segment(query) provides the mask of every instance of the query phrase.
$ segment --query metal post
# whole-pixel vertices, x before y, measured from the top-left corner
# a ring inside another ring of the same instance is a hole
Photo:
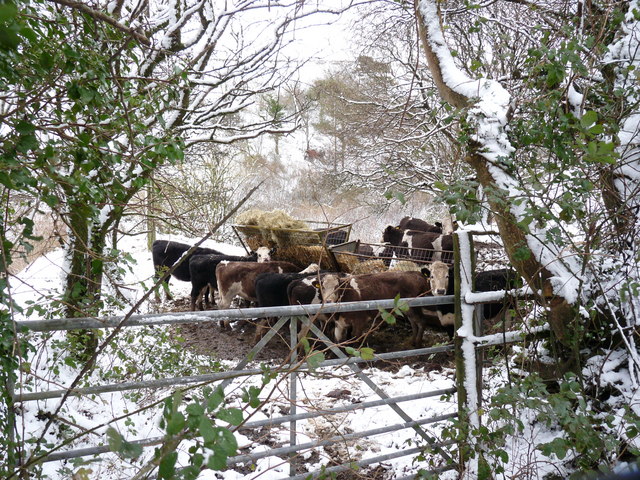
[[[475,307],[465,302],[465,295],[472,290],[473,271],[472,250],[472,236],[467,232],[459,231],[454,234],[455,276],[455,332],[454,343],[456,350],[456,384],[458,391],[458,403],[460,423],[469,449],[473,446],[472,430],[479,428],[478,398],[473,394],[472,390],[477,390],[477,361],[475,343],[474,315]],[[460,448],[459,455],[460,464],[469,478],[474,478],[477,472],[477,457],[467,457],[466,448]]]
[[[297,342],[298,338],[297,331],[297,317],[290,317],[290,335],[291,357],[290,363],[291,367],[290,376],[289,397],[290,399],[290,415],[296,415],[297,391],[297,371],[295,367],[297,360]],[[290,444],[292,447],[296,445],[296,422],[295,418],[290,421]],[[295,464],[296,458],[296,452],[292,452],[289,457],[289,470],[290,476],[296,476],[296,468]]]

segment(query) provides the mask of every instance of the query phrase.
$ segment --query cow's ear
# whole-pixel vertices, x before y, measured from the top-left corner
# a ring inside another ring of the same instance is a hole
[[[428,267],[422,267],[420,271],[425,277],[430,278],[430,271]]]
[[[314,288],[319,289],[320,287],[320,281],[316,279],[314,280],[313,280],[311,284]]]

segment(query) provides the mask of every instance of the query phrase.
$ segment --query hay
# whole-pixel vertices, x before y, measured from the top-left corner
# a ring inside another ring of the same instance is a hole
[[[353,267],[351,273],[355,274],[378,273],[387,271],[387,268],[383,261],[378,259],[373,259],[371,260],[367,260],[359,263]]]
[[[263,228],[270,228],[293,229],[306,230],[310,229],[307,223],[303,221],[295,219],[285,212],[281,210],[275,210],[268,212],[257,209],[251,209],[239,214],[236,218],[236,223],[240,225],[251,225]]]
[[[291,246],[278,247],[271,257],[275,260],[283,260],[291,262],[302,267],[306,267],[313,263],[320,265],[320,268],[324,270],[333,270],[333,267],[323,246],[317,245],[289,245]]]
[[[420,271],[425,265],[421,266],[414,262],[406,260],[398,260],[393,262],[389,270],[398,271]]]
[[[248,244],[253,249],[255,244],[284,247],[289,245],[310,244],[320,244],[320,235],[313,232],[307,223],[303,221],[295,219],[285,212],[281,210],[274,210],[270,212],[257,209],[251,209],[239,214],[236,218],[236,223],[247,237]],[[249,243],[249,237],[252,237],[251,243]]]
[[[340,271],[347,273],[352,273],[353,269],[360,263],[361,263],[358,257],[354,255],[345,253],[335,252],[336,260],[340,268]]]

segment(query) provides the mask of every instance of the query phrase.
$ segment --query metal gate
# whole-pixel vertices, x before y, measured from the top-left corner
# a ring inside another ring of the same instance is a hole
[[[388,300],[318,305],[256,308],[132,316],[125,320],[121,317],[46,320],[18,322],[18,326],[41,332],[59,330],[86,329],[104,329],[150,325],[188,324],[223,319],[251,319],[269,317],[280,317],[275,326],[257,343],[248,356],[230,371],[191,376],[93,386],[84,388],[64,389],[35,392],[12,392],[14,403],[22,403],[38,400],[133,390],[215,384],[225,389],[235,378],[263,374],[262,368],[246,368],[254,357],[289,319],[297,319],[306,324],[331,350],[337,358],[312,364],[304,358],[298,359],[294,348],[287,366],[280,374],[288,376],[288,413],[264,420],[250,421],[241,426],[242,430],[288,424],[290,431],[289,445],[262,452],[235,456],[228,459],[228,467],[270,456],[287,457],[290,473],[282,478],[297,479],[310,478],[365,466],[404,456],[416,457],[424,451],[424,447],[400,448],[396,452],[331,466],[314,472],[301,473],[298,469],[295,457],[311,450],[350,440],[356,440],[394,431],[413,429],[417,437],[441,456],[441,464],[429,471],[435,474],[443,471],[456,469],[472,478],[477,467],[477,462],[462,457],[454,458],[447,448],[451,443],[438,442],[427,427],[431,424],[445,422],[455,417],[475,428],[480,426],[479,408],[481,385],[481,373],[477,347],[497,342],[495,338],[482,337],[479,333],[472,283],[473,265],[472,236],[466,232],[456,232],[456,260],[455,264],[456,286],[455,296],[427,297],[401,300],[412,307],[456,303],[456,333],[454,345],[419,349],[375,355],[373,360],[387,360],[439,353],[456,349],[456,385],[448,388],[395,397],[388,396],[381,386],[375,384],[359,366],[368,361],[357,357],[349,357],[309,321],[309,317],[321,312],[325,314],[338,312],[393,309],[395,300]],[[316,412],[298,412],[298,377],[306,371],[346,366],[378,395],[379,400],[340,406]],[[300,443],[297,437],[297,421],[376,407],[387,404],[392,410],[394,417],[385,427],[364,431],[331,435],[320,440]],[[401,407],[403,402],[451,394],[457,392],[458,410],[427,418],[415,419]],[[85,456],[99,455],[111,451],[106,445],[79,449],[50,452],[42,461],[49,462]],[[297,321],[290,321],[290,345],[298,343]],[[157,437],[136,440],[132,442],[145,446],[155,445],[163,439]],[[512,332],[508,337],[515,340],[523,336],[523,332]],[[496,292],[496,298],[506,292]]]
[[[15,404],[39,400],[134,390],[208,384],[220,385],[223,389],[236,378],[264,374],[261,368],[246,368],[250,361],[290,318],[296,318],[308,325],[318,338],[326,343],[337,358],[311,365],[304,358],[298,359],[294,348],[288,366],[279,374],[288,376],[289,387],[288,392],[289,410],[287,414],[268,419],[244,423],[240,430],[245,430],[288,424],[290,432],[289,445],[263,452],[235,456],[228,459],[228,467],[247,462],[254,462],[265,457],[285,457],[289,459],[289,474],[282,478],[301,479],[353,469],[405,456],[418,456],[425,447],[402,448],[395,452],[323,468],[315,472],[300,473],[295,457],[311,450],[391,432],[412,429],[420,440],[442,455],[441,466],[432,470],[432,474],[456,468],[457,464],[446,450],[447,444],[437,441],[427,428],[432,424],[446,421],[457,416],[456,411],[427,418],[415,419],[403,409],[401,403],[455,393],[455,386],[391,398],[363,372],[359,365],[371,361],[388,360],[440,353],[453,350],[453,345],[380,354],[369,360],[348,356],[336,346],[314,325],[310,323],[308,316],[320,312],[327,314],[336,312],[390,309],[394,308],[394,300],[378,301],[320,305],[226,310],[133,316],[123,323],[122,317],[66,319],[19,322],[19,326],[41,332],[59,330],[129,327],[149,325],[168,325],[203,322],[221,319],[251,319],[267,317],[280,317],[277,323],[261,341],[256,344],[248,356],[231,371],[184,377],[101,385],[82,388],[27,392],[12,392]],[[378,395],[379,400],[340,406],[316,412],[297,413],[299,397],[298,376],[306,372],[346,366]],[[310,442],[299,443],[297,439],[297,421],[377,407],[387,404],[394,413],[395,419],[389,418],[388,425],[380,428],[346,434],[337,432],[327,438]],[[110,452],[109,446],[99,446],[48,453],[41,461],[50,462]],[[421,306],[450,303],[453,297],[424,297],[405,300],[409,306]],[[163,437],[137,439],[132,442],[145,446],[157,445]],[[289,322],[291,345],[297,344],[297,321]]]

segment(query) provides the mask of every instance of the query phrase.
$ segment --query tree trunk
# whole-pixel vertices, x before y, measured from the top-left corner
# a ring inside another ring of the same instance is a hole
[[[69,216],[71,232],[69,250],[69,271],[66,278],[66,284],[64,296],[66,318],[89,316],[95,314],[95,302],[99,300],[100,289],[99,285],[100,281],[96,282],[92,259],[95,257],[90,250],[89,238],[90,234],[90,213],[86,205],[75,203],[69,203]],[[72,330],[67,333],[67,337],[71,344],[74,355],[80,361],[90,358],[97,347],[97,337],[95,332],[87,330]]]
[[[509,259],[514,268],[520,273],[535,292],[543,292],[539,299],[542,304],[549,308],[549,321],[557,338],[566,345],[570,342],[566,332],[566,324],[574,318],[574,309],[565,299],[554,296],[552,286],[548,279],[553,275],[534,255],[523,255],[523,248],[531,250],[526,233],[519,225],[515,215],[510,209],[509,199],[505,197],[501,203],[487,194],[489,207],[495,219]],[[452,59],[441,32],[440,19],[424,18],[420,4],[432,4],[428,7],[436,6],[434,0],[416,0],[415,9],[420,37],[432,76],[442,98],[456,107],[461,109],[470,106],[470,97],[455,89],[456,85],[449,85],[443,67],[443,56],[448,56],[447,61]],[[470,141],[467,145],[468,154],[464,160],[475,170],[478,180],[485,192],[504,192],[490,168],[490,160],[482,153],[484,145],[478,145]],[[494,160],[492,167],[499,167]],[[434,12],[435,8],[429,8],[428,12]]]

